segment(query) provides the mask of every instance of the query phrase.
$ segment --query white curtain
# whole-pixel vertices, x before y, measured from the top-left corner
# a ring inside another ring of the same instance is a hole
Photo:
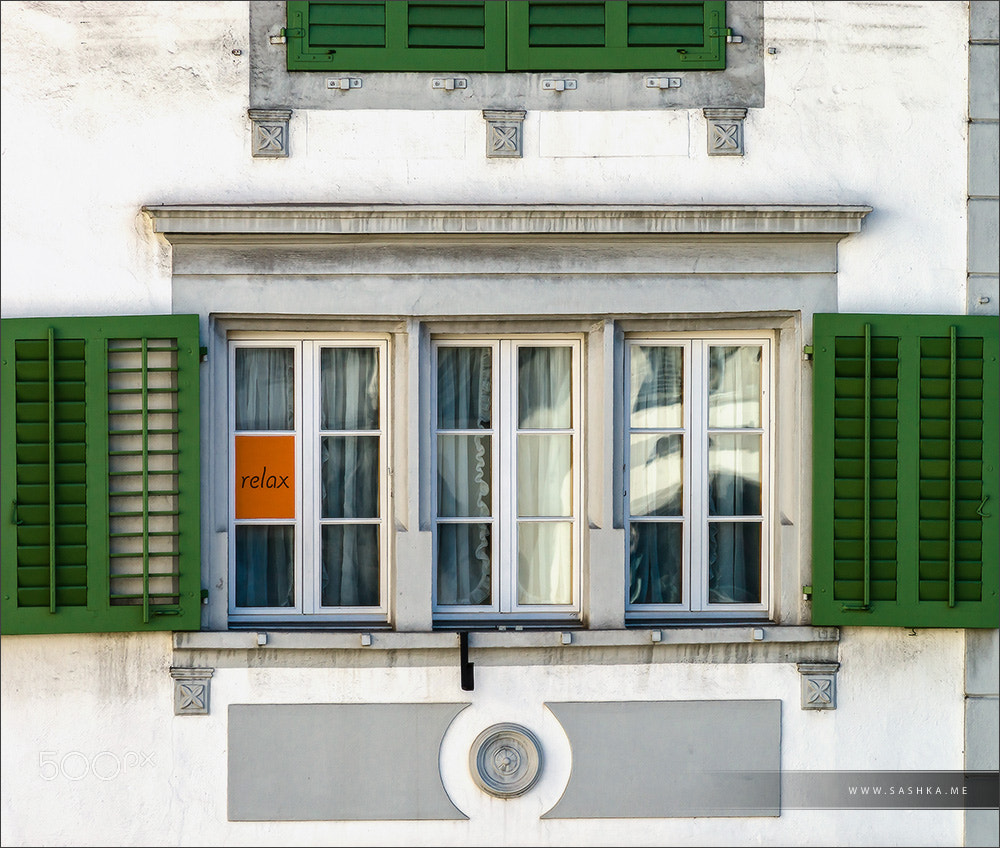
[[[294,354],[291,348],[273,348],[239,347],[235,352],[236,383],[235,416],[237,430],[294,430],[293,388],[294,384]]]
[[[568,521],[542,521],[529,519],[564,517],[571,518],[573,514],[572,433],[522,433],[517,436],[518,577],[518,604],[568,604],[572,602],[572,523]],[[572,430],[572,350],[566,346],[555,347],[519,347],[518,352],[518,425],[520,429]]]
[[[240,607],[286,607],[295,606],[293,569],[294,529],[291,525],[269,525],[256,524],[236,526],[236,605]]]
[[[709,516],[761,516],[761,436],[757,434],[709,434]],[[709,352],[709,428],[759,428],[761,424],[761,351],[759,346],[711,346]],[[760,564],[761,524],[757,521],[709,521],[709,600],[713,603],[756,603],[760,601]]]
[[[437,386],[437,427],[444,431],[467,431],[463,433],[439,433],[437,440],[438,469],[437,512],[439,518],[490,518],[492,514],[492,436],[490,432],[492,425],[492,349],[488,347],[440,347],[438,351]],[[439,522],[437,528],[437,586],[438,604],[482,605],[492,603],[491,545],[492,527],[487,521]]]
[[[371,435],[325,435],[321,437],[320,456],[321,519],[338,519],[337,523],[324,523],[322,527],[322,577],[321,594],[323,606],[377,606],[379,602],[379,528],[377,523],[352,523],[343,519],[379,519],[379,380],[378,351],[373,348],[336,347],[321,350],[320,389],[320,428],[325,431],[373,431]]]

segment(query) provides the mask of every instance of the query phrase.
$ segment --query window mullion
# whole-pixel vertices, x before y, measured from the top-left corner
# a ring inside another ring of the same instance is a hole
[[[494,427],[499,444],[497,461],[494,467],[494,479],[498,494],[498,506],[495,510],[494,521],[497,543],[493,585],[498,592],[497,599],[498,609],[502,612],[511,612],[516,599],[517,543],[517,485],[516,424],[517,386],[515,363],[516,348],[511,340],[499,340],[496,353],[497,373],[494,380],[494,400],[496,412]],[[503,468],[508,469],[507,473],[501,473]]]
[[[320,531],[316,517],[316,506],[320,476],[317,466],[318,418],[314,395],[318,390],[317,370],[314,363],[318,352],[313,342],[305,340],[296,345],[297,362],[294,405],[295,412],[296,478],[295,543],[296,608],[306,614],[317,612],[316,597],[316,585],[319,579],[319,568],[306,568],[306,564],[317,562],[319,549],[317,536]]]
[[[689,498],[685,504],[686,535],[689,541],[685,577],[688,588],[687,607],[691,610],[703,610],[706,604],[708,579],[708,552],[707,491],[708,487],[707,424],[707,365],[708,345],[698,339],[690,342],[688,359],[690,370],[685,388],[685,414],[687,418],[690,447],[686,470],[689,476]]]

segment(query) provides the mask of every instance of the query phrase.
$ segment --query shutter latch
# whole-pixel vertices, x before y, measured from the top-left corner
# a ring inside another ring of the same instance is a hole
[[[977,514],[982,517],[989,517],[989,514],[984,511],[984,507],[989,499],[988,493],[983,499],[977,510]]]
[[[664,89],[671,89],[680,88],[682,84],[682,79],[675,77],[645,77],[645,87],[649,88]]]
[[[541,89],[544,91],[554,91],[577,90],[577,79],[546,79],[541,81]]]
[[[22,525],[23,521],[19,518],[17,510],[18,505],[16,499],[12,503],[12,509],[11,520],[12,524],[17,525]]]
[[[351,89],[358,89],[362,87],[362,79],[358,78],[351,78],[346,77],[342,78],[326,78],[326,90],[340,90],[345,91]]]
[[[468,80],[465,78],[433,78],[431,84],[432,89],[452,90],[461,89],[466,89],[468,86]]]

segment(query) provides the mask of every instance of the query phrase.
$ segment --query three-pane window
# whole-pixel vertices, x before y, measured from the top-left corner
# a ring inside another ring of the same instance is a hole
[[[441,340],[434,346],[434,494],[435,608],[438,619],[512,614],[525,619],[566,616],[579,609],[580,517],[580,344],[579,340],[528,339],[460,340]]]
[[[770,347],[768,339],[631,339],[626,346],[626,481],[624,489],[627,536],[628,613],[651,616],[690,613],[731,615],[736,611],[756,612],[767,610],[767,530],[770,472]]]
[[[386,341],[345,339],[234,341],[231,347],[231,450],[230,617],[235,619],[265,615],[272,619],[308,616],[359,620],[371,615],[384,617],[386,606],[386,409]]]

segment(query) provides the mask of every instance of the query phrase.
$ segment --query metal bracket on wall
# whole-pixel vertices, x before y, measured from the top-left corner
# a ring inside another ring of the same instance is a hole
[[[469,661],[469,632],[460,632],[460,656],[461,688],[465,691],[472,691],[474,688],[474,664]]]

